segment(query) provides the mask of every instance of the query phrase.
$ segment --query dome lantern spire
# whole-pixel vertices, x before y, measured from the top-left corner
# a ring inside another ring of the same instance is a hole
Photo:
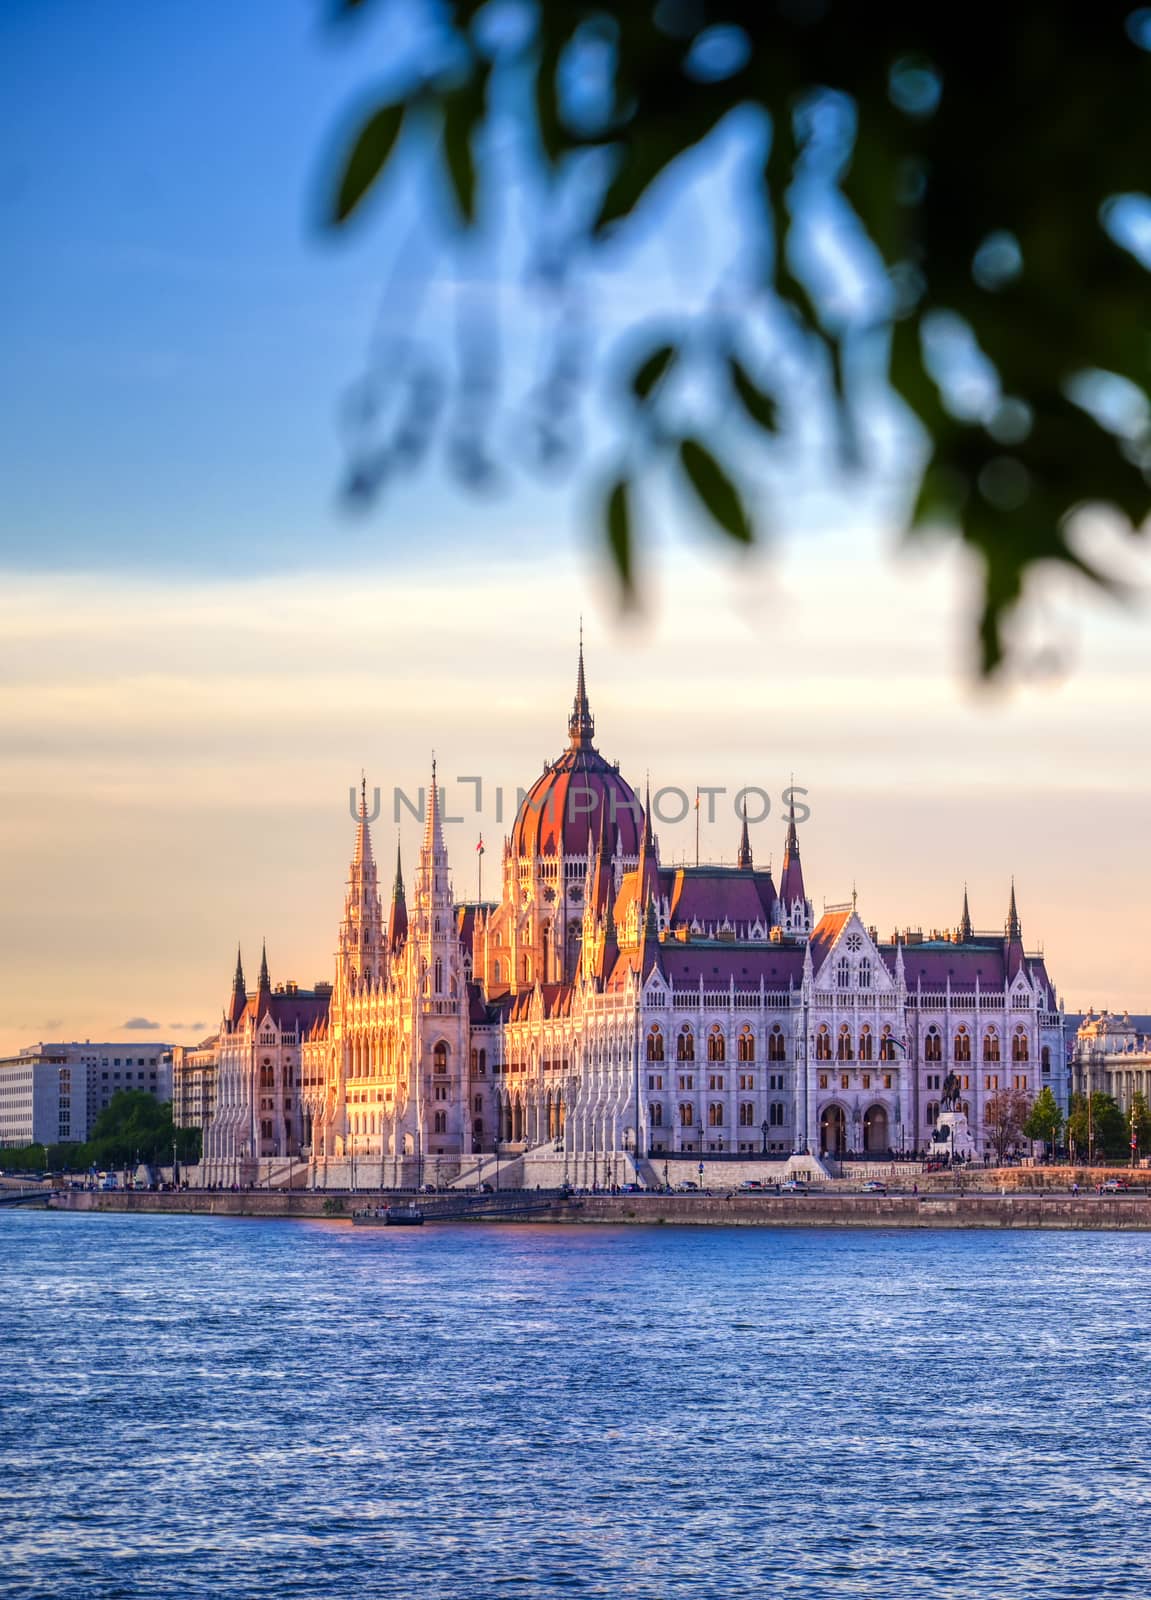
[[[586,688],[583,648],[582,619],[581,619],[576,692],[569,721],[569,733],[573,748],[584,748],[591,745],[594,734],[594,719],[590,710]]]

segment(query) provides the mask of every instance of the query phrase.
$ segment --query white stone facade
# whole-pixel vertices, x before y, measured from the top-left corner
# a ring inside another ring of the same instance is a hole
[[[635,1163],[685,1156],[908,1155],[928,1148],[946,1075],[954,1072],[977,1150],[985,1150],[984,1109],[992,1094],[1015,1086],[1032,1098],[1046,1085],[1067,1104],[1062,1014],[1041,957],[1025,951],[1013,892],[1003,933],[976,934],[966,908],[954,933],[880,940],[853,902],[814,916],[805,889],[794,813],[789,820],[780,884],[755,865],[745,821],[736,867],[661,867],[650,811],[595,749],[581,658],[567,750],[529,790],[504,849],[498,905],[455,903],[434,770],[410,910],[398,864],[385,921],[365,806],[361,807],[330,994],[273,991],[264,968],[256,995],[244,995],[241,971],[220,1031],[217,1103],[205,1140],[205,1178],[242,1182],[259,1156],[305,1158],[315,1185],[475,1181],[501,1160],[551,1153],[572,1182],[606,1181]]]

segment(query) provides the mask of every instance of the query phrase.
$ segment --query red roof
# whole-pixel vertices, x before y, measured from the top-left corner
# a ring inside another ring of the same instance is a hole
[[[571,747],[535,781],[520,807],[511,833],[512,856],[586,856],[590,845],[598,841],[602,818],[606,822],[609,840],[614,844],[617,828],[623,856],[638,856],[642,834],[641,805],[627,780],[589,744]]]

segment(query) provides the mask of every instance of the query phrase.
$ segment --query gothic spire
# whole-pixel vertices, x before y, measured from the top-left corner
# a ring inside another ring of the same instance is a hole
[[[781,874],[779,899],[789,908],[797,902],[803,903],[806,898],[795,817],[794,797],[789,793],[789,819]]]
[[[443,830],[442,801],[437,780],[437,764],[433,755],[431,781],[428,797],[424,837],[419,856],[416,876],[415,915],[422,933],[436,929],[445,938],[447,933],[447,920],[452,915],[448,858]]]
[[[361,785],[361,795],[356,839],[353,858],[353,867],[371,865],[373,860],[366,800],[366,775],[362,774]]]
[[[573,748],[581,748],[590,746],[594,735],[594,720],[591,713],[586,688],[583,648],[582,627],[581,621],[576,692],[569,721],[569,734]]]
[[[1018,943],[1022,941],[1021,924],[1017,909],[1014,880],[1012,875],[1009,909],[1005,927],[1006,938],[1009,942]]]
[[[645,795],[645,818],[637,867],[636,886],[637,905],[641,908],[647,900],[658,898],[660,890],[658,871],[658,860],[651,822],[652,809],[651,805],[650,780],[648,780]]]
[[[407,910],[402,870],[400,845],[397,839],[396,868],[391,906],[389,913],[387,936],[388,946],[393,955],[400,949],[406,939],[408,926]]]
[[[270,991],[271,986],[266,953],[266,938],[262,944],[262,953],[258,981],[258,988],[260,992]]]
[[[973,928],[969,910],[968,890],[965,882],[964,890],[962,914],[958,930],[958,936],[959,942],[969,942],[973,937]]]
[[[246,1005],[246,987],[240,947],[238,943],[236,965],[231,998],[226,1014],[227,1023],[234,1029],[242,1016]]]
[[[742,818],[740,842],[737,857],[737,864],[740,869],[749,870],[753,869],[753,857],[750,842],[748,824],[746,798],[742,807]]]

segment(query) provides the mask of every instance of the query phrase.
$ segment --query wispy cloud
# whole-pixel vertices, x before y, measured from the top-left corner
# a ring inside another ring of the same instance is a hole
[[[121,1026],[126,1031],[157,1031],[160,1027],[159,1023],[142,1016],[136,1016],[128,1019]]]

